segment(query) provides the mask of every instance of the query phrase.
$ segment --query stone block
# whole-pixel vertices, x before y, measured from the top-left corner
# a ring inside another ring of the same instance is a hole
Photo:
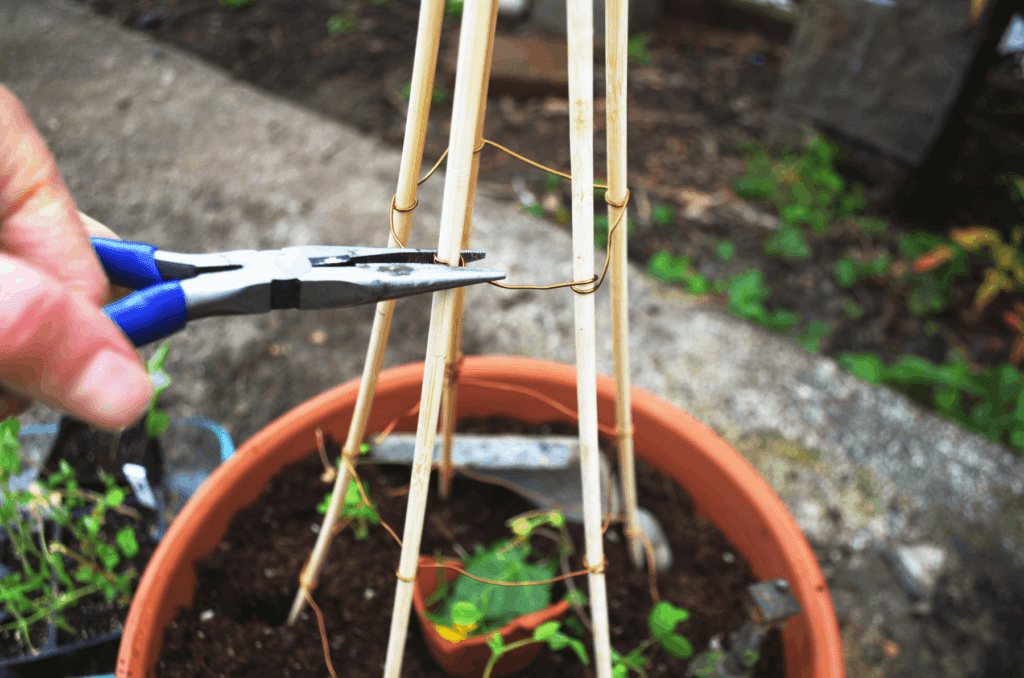
[[[939,135],[956,100],[983,37],[983,31],[972,27],[964,3],[958,0],[903,0],[883,3],[860,0],[812,0],[803,6],[801,19],[792,39],[789,56],[782,70],[770,136],[773,141],[784,141],[794,120],[806,120],[823,129],[831,129],[877,149],[881,153],[911,167],[919,165]]]

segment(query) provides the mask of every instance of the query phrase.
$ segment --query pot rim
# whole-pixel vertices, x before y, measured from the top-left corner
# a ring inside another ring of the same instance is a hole
[[[783,631],[787,676],[843,677],[845,672],[838,626],[827,586],[814,555],[791,514],[769,485],[742,456],[694,416],[635,386],[631,389],[637,455],[681,485],[689,494],[698,513],[710,519],[744,557],[757,579],[787,578],[804,612],[789,620]],[[313,449],[313,432],[317,427],[336,440],[344,439],[359,384],[357,379],[324,392],[281,416],[243,444],[233,458],[220,466],[195,494],[172,525],[144,573],[131,606],[118,658],[118,676],[137,678],[151,671],[162,645],[163,631],[181,608],[191,606],[196,585],[194,564],[212,551],[222,539],[234,514],[258,500],[266,481]],[[471,416],[487,404],[477,400],[481,395],[516,404],[515,417],[529,420],[522,409],[538,399],[534,396],[515,396],[525,388],[562,402],[575,403],[576,371],[573,366],[555,362],[508,356],[482,356],[464,358],[459,373],[459,417]],[[396,412],[405,412],[397,429],[414,427],[415,417],[407,410],[419,402],[424,369],[422,362],[385,370],[380,376],[368,431],[381,430]],[[601,374],[597,380],[600,421],[614,422],[615,379]],[[550,404],[540,418],[549,421],[567,418],[552,414]],[[668,443],[678,447],[655,454]]]

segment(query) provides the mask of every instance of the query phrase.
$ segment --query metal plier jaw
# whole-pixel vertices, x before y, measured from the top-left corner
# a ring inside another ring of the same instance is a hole
[[[354,306],[505,278],[504,271],[449,266],[435,262],[436,250],[332,246],[304,246],[270,250],[243,250],[205,254],[189,254],[165,251],[140,243],[93,238],[92,243],[112,282],[141,290],[103,309],[138,346],[181,330],[187,321],[214,316],[264,313],[276,309],[321,309]],[[463,262],[477,261],[485,256],[481,251],[462,252]]]

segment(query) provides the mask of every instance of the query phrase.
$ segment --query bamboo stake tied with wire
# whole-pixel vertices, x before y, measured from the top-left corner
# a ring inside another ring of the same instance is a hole
[[[410,487],[384,673],[385,678],[399,678],[407,633],[421,541],[446,362],[455,326],[456,297],[452,289],[434,293]],[[457,265],[466,227],[465,221],[468,209],[477,125],[489,62],[487,51],[494,22],[492,16],[497,10],[497,0],[467,0],[463,9],[452,116],[451,131],[438,246],[438,260]]]
[[[596,383],[596,332],[595,299],[594,294],[575,294],[574,299],[581,480],[582,484],[586,565],[595,568],[588,576],[593,634],[595,666],[598,678],[612,678],[609,622],[603,566],[604,560],[601,512]],[[567,0],[569,98],[570,102],[570,147],[572,187],[573,277],[577,280],[589,279],[594,276],[593,132],[593,0]]]
[[[628,228],[619,228],[609,235],[609,257],[611,261],[611,304],[613,331],[614,368],[616,384],[616,427],[626,524],[625,533],[629,541],[629,553],[635,568],[642,568],[646,561],[638,520],[630,388],[628,303],[628,259],[627,244]],[[607,200],[609,224],[627,223],[626,204],[628,198],[627,179],[627,88],[626,70],[628,57],[628,0],[606,0],[606,125],[608,180]]]
[[[389,239],[389,247],[405,247],[411,229],[412,211],[417,202],[416,194],[425,141],[445,4],[445,0],[423,0],[421,5],[408,112],[397,192],[390,209],[389,220],[392,224]],[[377,304],[370,340],[355,407],[342,453],[343,458],[353,463],[358,456],[371,408],[378,376],[382,366],[396,301],[388,300]],[[288,625],[294,623],[309,596],[308,591],[314,589],[324,565],[332,534],[346,496],[350,479],[347,464],[343,464],[336,477],[331,501],[309,561],[301,572],[299,586],[288,619]]]

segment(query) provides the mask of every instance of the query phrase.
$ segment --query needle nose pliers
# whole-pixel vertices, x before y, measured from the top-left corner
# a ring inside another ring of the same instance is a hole
[[[111,282],[137,291],[102,309],[138,347],[182,330],[188,321],[213,316],[263,313],[277,309],[318,309],[348,307],[505,278],[504,271],[449,266],[435,262],[436,250],[379,247],[301,246],[270,250],[243,250],[204,254],[187,254],[162,250],[150,244],[94,237],[90,241]],[[477,261],[485,257],[482,251],[463,251],[463,262]]]

